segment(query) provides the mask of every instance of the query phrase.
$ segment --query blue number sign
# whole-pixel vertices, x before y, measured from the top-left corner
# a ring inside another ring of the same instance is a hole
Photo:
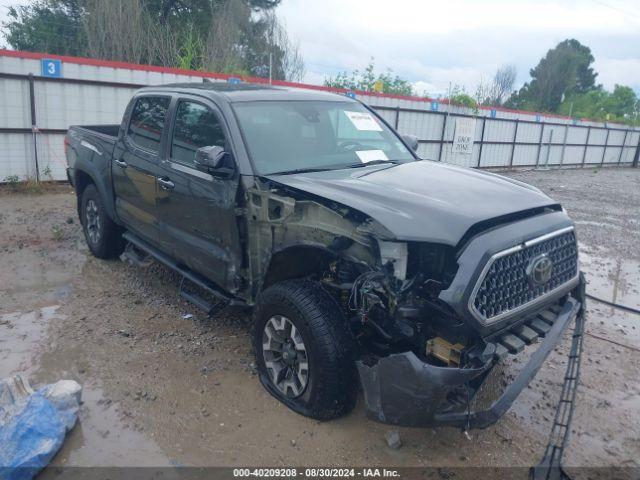
[[[431,101],[430,106],[431,111],[438,111],[439,107],[439,102],[435,101]]]
[[[229,77],[227,81],[228,83],[233,84],[239,84],[241,83],[241,79],[236,77]]]
[[[497,112],[497,110],[495,109],[491,109],[490,113],[490,117],[492,118],[496,118]]]
[[[62,64],[61,60],[57,59],[41,59],[41,75],[45,77],[59,78],[62,77]]]

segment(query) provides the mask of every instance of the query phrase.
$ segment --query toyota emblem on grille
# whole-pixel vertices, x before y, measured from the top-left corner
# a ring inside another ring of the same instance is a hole
[[[541,286],[545,284],[550,280],[553,270],[553,263],[549,257],[545,254],[542,254],[532,259],[527,266],[526,271],[530,283],[534,286]]]

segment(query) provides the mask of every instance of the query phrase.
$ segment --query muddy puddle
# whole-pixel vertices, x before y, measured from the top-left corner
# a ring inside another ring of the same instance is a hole
[[[28,377],[32,374],[39,364],[39,354],[42,349],[43,338],[45,338],[47,329],[51,321],[63,320],[64,316],[58,313],[60,305],[53,305],[26,312],[13,312],[0,315],[0,328],[2,333],[0,337],[0,378],[4,378],[13,374],[20,373]]]
[[[140,433],[126,427],[126,423],[122,420],[118,404],[109,399],[95,383],[85,381],[76,374],[68,370],[69,362],[64,362],[47,352],[53,347],[47,334],[52,323],[65,321],[66,316],[60,313],[60,305],[51,305],[27,312],[13,312],[0,315],[0,379],[18,373],[30,380],[34,388],[62,379],[73,379],[83,384],[82,404],[77,425],[67,437],[63,446],[51,465],[78,466],[155,466],[169,465],[168,461],[156,445]],[[129,447],[135,444],[135,450]]]
[[[62,379],[74,379],[82,384],[82,402],[77,425],[68,435],[62,448],[52,462],[52,466],[169,466],[169,461],[156,444],[134,429],[128,428],[118,403],[111,401],[95,381],[87,381],[82,366],[75,372],[69,367],[74,363],[55,355],[55,340],[48,335],[53,323],[65,322],[66,315],[59,313],[61,305],[52,305],[26,312],[13,312],[0,315],[0,379],[18,373],[31,381],[34,388]],[[49,478],[51,471],[41,478]]]
[[[583,249],[580,256],[581,266],[587,275],[589,293],[613,303],[619,304],[640,310],[640,262],[626,258],[606,256],[606,252],[595,249]]]
[[[607,256],[607,252],[600,248],[582,248],[580,254],[581,268],[585,271],[587,282],[587,293],[612,303],[629,307],[640,311],[640,262],[626,258]],[[640,348],[640,315],[636,314],[610,306],[592,299],[588,299],[588,303],[593,314],[592,322],[587,325],[587,331],[602,334],[607,338],[619,337],[617,341]]]

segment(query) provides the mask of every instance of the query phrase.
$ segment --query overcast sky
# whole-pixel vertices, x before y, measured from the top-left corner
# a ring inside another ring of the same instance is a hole
[[[609,88],[618,83],[632,86],[640,94],[640,0],[474,0],[450,0],[440,1],[411,0],[283,0],[278,12],[291,35],[298,40],[306,65],[306,82],[321,83],[326,75],[332,75],[340,71],[364,67],[372,56],[378,69],[391,68],[394,72],[414,83],[418,90],[434,95],[446,93],[450,82],[464,86],[472,93],[481,78],[489,80],[500,65],[510,63],[517,67],[519,85],[529,80],[529,71],[549,49],[566,38],[575,38],[590,47],[595,58],[595,69],[599,73],[598,82]]]
[[[610,89],[616,83],[632,86],[640,94],[640,0],[437,0],[283,0],[277,12],[284,21],[291,36],[297,40],[306,63],[306,82],[320,85],[326,76],[366,66],[372,56],[379,70],[388,68],[415,84],[417,90],[436,96],[446,92],[450,83],[463,85],[471,94],[482,77],[489,81],[498,67],[507,63],[514,64],[518,71],[518,83],[523,84],[529,77],[529,71],[549,49],[566,38],[575,38],[592,49],[599,83]],[[0,21],[6,19],[7,5],[26,4],[28,0],[0,0]]]

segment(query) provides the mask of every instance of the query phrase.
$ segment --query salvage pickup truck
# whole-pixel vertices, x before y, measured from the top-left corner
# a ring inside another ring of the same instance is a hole
[[[89,249],[98,258],[122,257],[141,265],[155,259],[180,273],[180,295],[213,314],[223,306],[243,307],[252,310],[252,339],[260,381],[272,395],[297,412],[318,419],[332,419],[353,409],[362,388],[369,417],[391,424],[421,426],[448,425],[480,429],[497,421],[537,372],[568,326],[584,317],[584,279],[579,270],[577,241],[573,223],[561,206],[534,187],[490,173],[419,159],[417,138],[398,134],[372,109],[354,99],[327,92],[245,84],[203,83],[141,88],[133,97],[120,125],[72,126],[65,139],[69,179],[77,193],[77,207]],[[483,408],[473,403],[479,391],[505,356],[520,354],[527,347],[532,353],[516,377]]]

